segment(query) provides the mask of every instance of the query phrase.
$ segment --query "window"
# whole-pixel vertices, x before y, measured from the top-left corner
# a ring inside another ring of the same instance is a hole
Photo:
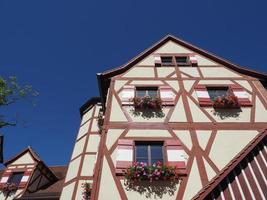
[[[24,172],[14,172],[8,180],[7,183],[13,183],[17,185],[18,186],[19,185],[24,174]]]
[[[181,66],[190,65],[189,60],[190,59],[186,56],[176,56],[175,58],[176,64],[177,66]]]
[[[173,57],[171,56],[162,56],[161,58],[162,66],[174,66],[173,59]]]
[[[152,97],[150,98],[154,98],[158,97],[158,88],[156,87],[137,87],[136,90],[136,97],[140,97],[141,98],[147,96]]]
[[[138,162],[143,162],[148,164],[146,165],[151,165],[159,161],[163,163],[164,159],[163,158],[163,142],[136,142],[135,145],[135,161]]]
[[[229,88],[227,87],[207,87],[207,90],[210,98],[213,102],[217,97],[222,96],[227,96],[229,93]]]

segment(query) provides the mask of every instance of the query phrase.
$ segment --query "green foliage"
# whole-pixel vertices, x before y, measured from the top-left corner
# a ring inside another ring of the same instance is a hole
[[[23,99],[29,100],[34,106],[34,98],[38,96],[39,94],[38,92],[34,91],[31,85],[19,85],[15,76],[11,76],[6,79],[2,77],[0,77],[0,106],[8,106],[15,103]],[[0,128],[7,126],[14,126],[18,123],[15,121],[5,120],[4,116],[0,114]]]

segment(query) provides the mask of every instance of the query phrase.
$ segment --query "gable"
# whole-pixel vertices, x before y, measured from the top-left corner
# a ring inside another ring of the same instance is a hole
[[[35,164],[35,162],[33,158],[29,152],[28,152],[24,154],[20,157],[14,161],[8,164],[10,165],[14,165],[29,164]]]

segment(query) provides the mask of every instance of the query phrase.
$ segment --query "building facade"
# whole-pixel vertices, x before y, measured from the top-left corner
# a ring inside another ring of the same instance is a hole
[[[61,199],[82,199],[82,184],[89,181],[92,186],[91,199],[204,199],[267,199],[266,162],[267,95],[264,87],[267,82],[266,75],[240,67],[172,36],[168,36],[121,67],[97,75],[100,92],[100,98],[93,98],[80,108],[82,120],[71,159],[69,164]],[[126,178],[125,173],[130,166],[141,164],[151,166],[158,161],[169,167],[175,167],[180,178],[175,181],[162,177],[148,177],[143,174],[137,173],[136,177],[131,176]]]
[[[172,200],[179,199],[267,199],[267,193],[267,93],[265,88],[267,84],[267,75],[238,66],[179,39],[169,35],[124,65],[112,70],[97,74],[100,97],[91,98],[80,108],[81,122],[70,161],[68,167],[51,168],[46,166],[30,148],[26,150],[12,159],[6,162],[6,169],[1,172],[2,176],[0,184],[6,184],[16,172],[26,171],[20,182],[25,182],[15,194],[16,199],[50,199],[73,200],[87,199],[87,194],[92,199],[106,200],[113,199],[134,200],[157,199]],[[13,199],[2,195],[0,199]],[[85,189],[85,183],[89,183],[89,188]]]

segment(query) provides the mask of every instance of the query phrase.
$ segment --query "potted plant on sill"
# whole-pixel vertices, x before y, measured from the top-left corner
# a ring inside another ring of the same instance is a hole
[[[18,188],[18,186],[14,183],[5,183],[5,184],[1,186],[0,190],[4,193],[7,193],[8,194],[17,190]]]
[[[165,165],[159,161],[153,164],[154,165],[149,166],[145,163],[141,162],[136,162],[131,166],[126,169],[124,175],[127,181],[132,182],[134,182],[144,180],[149,180],[151,183],[152,181],[165,180],[176,181],[180,179],[180,175],[176,167],[169,166]]]
[[[213,107],[216,108],[239,108],[240,106],[239,101],[238,103],[238,98],[234,95],[230,94],[232,95],[222,96],[220,96],[216,98],[213,102]]]
[[[82,184],[82,187],[83,191],[82,192],[83,200],[89,200],[91,196],[91,192],[92,188],[91,189],[91,184],[87,182],[86,182]]]
[[[162,103],[161,99],[157,97],[153,98],[149,96],[145,96],[143,97],[134,97],[133,100],[133,104],[136,110],[137,109],[161,109],[162,107]]]

